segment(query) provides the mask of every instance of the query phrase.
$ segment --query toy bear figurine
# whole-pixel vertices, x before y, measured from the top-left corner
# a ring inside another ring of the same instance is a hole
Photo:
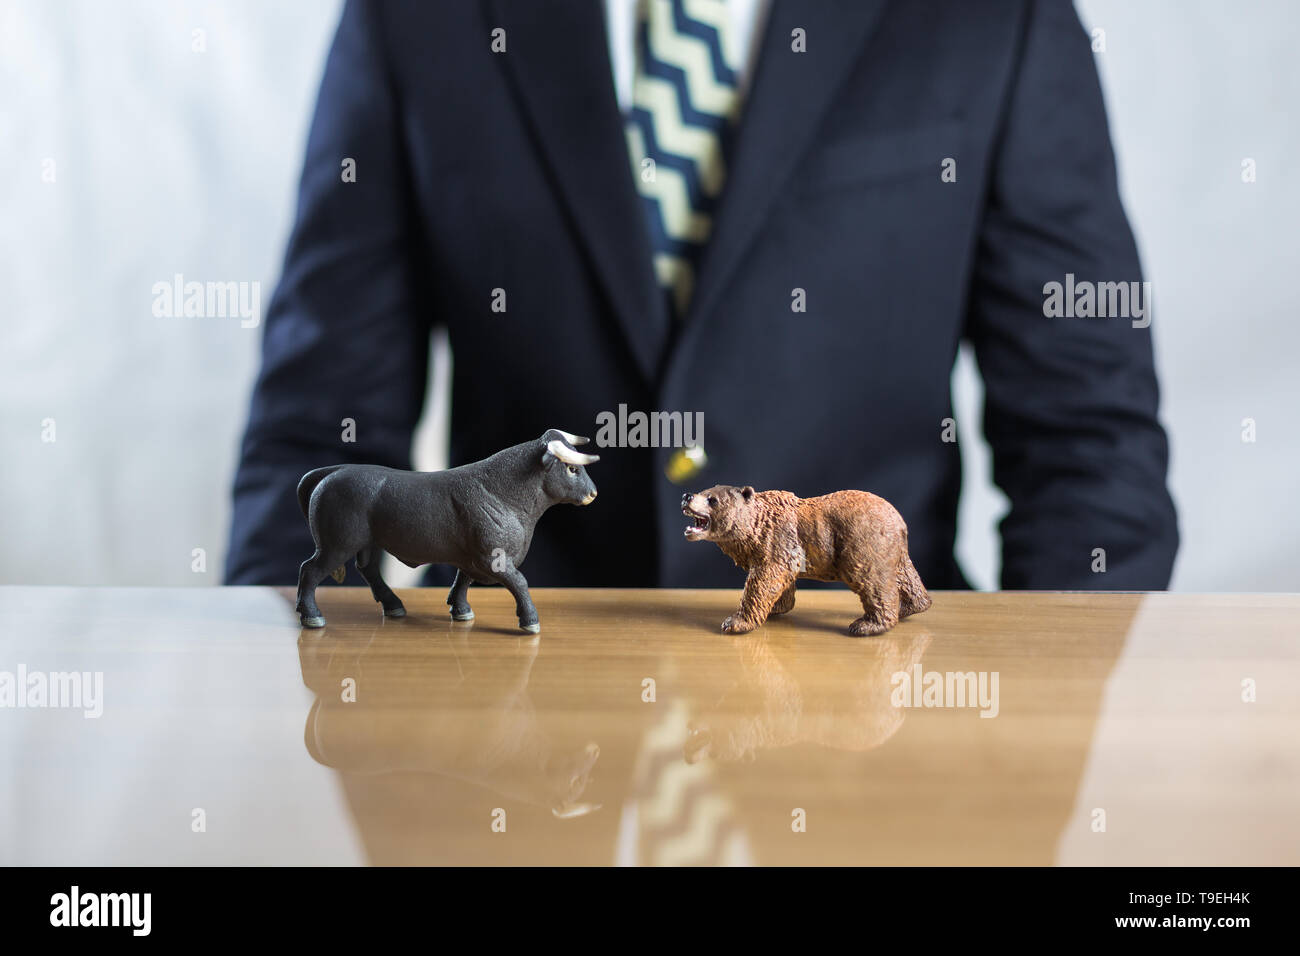
[[[926,610],[933,603],[909,557],[907,527],[898,512],[886,500],[867,492],[847,490],[805,500],[785,491],[756,492],[752,487],[716,486],[698,493],[682,495],[683,512],[693,520],[684,531],[689,541],[711,541],[748,574],[741,606],[721,624],[724,633],[743,634],[763,624],[769,616],[786,613],[794,607],[797,578],[844,582],[861,600],[864,612],[847,630],[853,636],[879,635],[891,629],[901,618]]]
[[[474,619],[467,597],[469,583],[500,583],[515,597],[520,628],[532,634],[541,629],[525,578],[518,569],[528,552],[537,521],[554,504],[588,505],[598,494],[584,467],[600,459],[574,449],[589,439],[552,428],[538,439],[510,447],[481,461],[438,472],[415,472],[368,465],[334,465],[307,472],[297,487],[298,502],[309,525],[317,551],[300,568],[296,606],[303,627],[322,628],[326,623],[315,601],[315,589],[327,575],[342,581],[345,562],[352,559],[387,617],[404,617],[405,607],[380,576],[381,551],[387,551],[412,568],[427,563],[453,564],[458,570],[447,600],[454,621]]]

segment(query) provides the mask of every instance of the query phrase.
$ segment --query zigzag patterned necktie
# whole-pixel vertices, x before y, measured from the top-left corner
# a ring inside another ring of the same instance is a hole
[[[727,173],[727,151],[739,105],[737,51],[728,44],[728,14],[724,0],[641,0],[638,9],[633,106],[625,126],[636,180],[650,231],[657,279],[668,295],[677,319],[684,316],[693,289],[697,264],[712,232],[714,213]]]

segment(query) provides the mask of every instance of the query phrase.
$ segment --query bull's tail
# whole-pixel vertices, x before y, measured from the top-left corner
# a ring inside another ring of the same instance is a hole
[[[315,469],[303,475],[297,487],[297,497],[300,508],[305,518],[309,518],[309,508],[311,496],[317,486],[328,476],[344,466],[339,464]],[[336,582],[343,583],[346,576],[346,570],[343,565],[331,571],[331,575]]]
[[[304,518],[309,517],[309,505],[311,496],[316,487],[326,477],[344,466],[340,465],[333,465],[312,470],[303,475],[297,487],[297,498]]]

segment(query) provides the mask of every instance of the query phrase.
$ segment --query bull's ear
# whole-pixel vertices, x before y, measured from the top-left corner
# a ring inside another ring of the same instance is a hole
[[[549,455],[568,465],[585,466],[599,461],[599,455],[588,455],[577,451],[560,439],[553,439],[546,445],[546,450]]]
[[[590,439],[587,437],[577,435],[558,429],[550,429],[554,432],[567,443],[571,446],[575,448],[589,443]]]
[[[589,438],[571,433],[555,428],[548,428],[541,438],[544,443],[548,443],[557,438],[565,442],[572,447],[576,447],[587,444],[590,440]]]
[[[741,489],[741,494],[745,501],[750,501],[755,493],[753,486],[746,486]]]
[[[543,445],[540,461],[541,467],[546,468],[548,467],[557,460],[546,445]]]

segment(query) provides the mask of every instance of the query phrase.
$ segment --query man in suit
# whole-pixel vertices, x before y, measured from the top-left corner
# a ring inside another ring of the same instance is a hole
[[[599,415],[619,409],[703,414],[702,449],[609,447],[591,473],[601,493],[596,509],[557,509],[540,524],[525,571],[533,585],[735,586],[738,573],[712,550],[684,544],[681,493],[721,482],[788,489],[806,497],[844,488],[867,489],[893,501],[909,525],[912,558],[931,589],[965,586],[953,554],[961,460],[950,430],[950,375],[959,341],[971,342],[987,388],[983,427],[1011,510],[1001,525],[1004,588],[1165,588],[1178,542],[1148,325],[1135,299],[1124,313],[1047,306],[1049,286],[1140,282],[1140,265],[1121,201],[1091,46],[1068,0],[648,0],[524,0],[437,4],[349,0],[328,59],[307,150],[295,229],[265,326],[264,353],[238,469],[228,582],[291,584],[312,546],[293,491],[302,472],[342,460],[410,467],[410,442],[425,393],[429,331],[445,325],[454,354],[450,463],[473,461],[553,427],[593,435]]]

